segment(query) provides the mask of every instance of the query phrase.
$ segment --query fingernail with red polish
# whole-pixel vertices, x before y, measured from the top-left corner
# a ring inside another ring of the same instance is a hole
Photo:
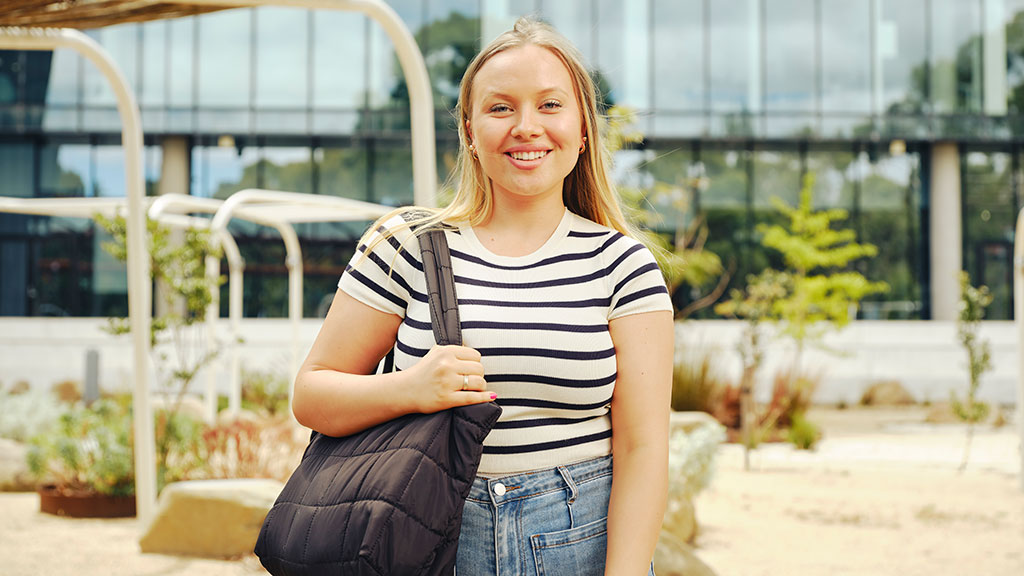
[[[494,400],[497,398],[497,394],[495,393],[491,393],[490,395],[490,399],[493,400]]]

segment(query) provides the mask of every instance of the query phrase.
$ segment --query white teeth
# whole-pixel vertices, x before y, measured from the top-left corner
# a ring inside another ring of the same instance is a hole
[[[517,160],[521,160],[525,161],[530,160],[535,160],[544,157],[549,151],[532,151],[530,152],[514,152],[510,153],[511,157]]]

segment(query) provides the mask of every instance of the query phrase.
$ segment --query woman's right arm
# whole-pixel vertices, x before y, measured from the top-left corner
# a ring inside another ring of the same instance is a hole
[[[346,436],[409,413],[432,413],[446,408],[494,400],[493,395],[487,392],[479,352],[463,346],[436,346],[422,359],[407,370],[383,374],[374,374],[378,364],[395,342],[401,317],[381,311],[361,302],[339,289],[318,335],[295,380],[293,412],[300,424],[330,436]],[[469,375],[469,387],[463,391],[464,375]]]

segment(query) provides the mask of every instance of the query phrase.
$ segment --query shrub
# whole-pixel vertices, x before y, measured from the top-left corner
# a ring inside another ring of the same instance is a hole
[[[67,406],[60,403],[55,396],[45,390],[29,388],[25,391],[16,393],[12,391],[7,393],[0,393],[0,437],[11,439],[20,442],[25,442],[44,433],[53,427],[67,410]]]
[[[683,354],[674,367],[671,406],[674,411],[700,411],[715,415],[722,395],[727,385],[714,366],[714,351],[707,347],[700,346]]]
[[[709,485],[713,475],[714,460],[719,446],[726,438],[725,428],[717,423],[707,423],[688,433],[680,428],[675,430],[670,434],[669,451],[669,493],[675,495],[695,496]]]
[[[287,378],[278,373],[252,370],[242,370],[242,405],[244,409],[274,416],[287,413],[289,408],[289,401],[288,388],[290,384]]]
[[[814,448],[821,437],[821,432],[818,426],[808,420],[805,413],[795,413],[791,419],[791,424],[787,434],[787,440],[799,449],[804,450],[810,450]]]

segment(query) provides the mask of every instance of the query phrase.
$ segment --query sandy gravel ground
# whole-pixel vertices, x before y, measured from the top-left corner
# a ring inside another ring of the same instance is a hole
[[[956,472],[963,445],[963,428],[953,425],[924,425],[922,409],[878,410],[816,410],[811,419],[824,425],[826,436],[817,452],[797,452],[783,445],[762,446],[753,456],[751,472],[744,472],[742,452],[737,446],[723,446],[713,484],[696,502],[701,531],[697,539],[697,554],[721,576],[799,575],[814,576],[1019,576],[1024,575],[1024,493],[1018,487],[1018,441],[1013,426],[979,431],[967,473]],[[153,576],[233,576],[265,573],[254,558],[220,561],[139,553],[137,544],[138,526],[133,520],[69,520],[41,514],[34,494],[0,494],[0,576],[89,576],[112,575]]]

